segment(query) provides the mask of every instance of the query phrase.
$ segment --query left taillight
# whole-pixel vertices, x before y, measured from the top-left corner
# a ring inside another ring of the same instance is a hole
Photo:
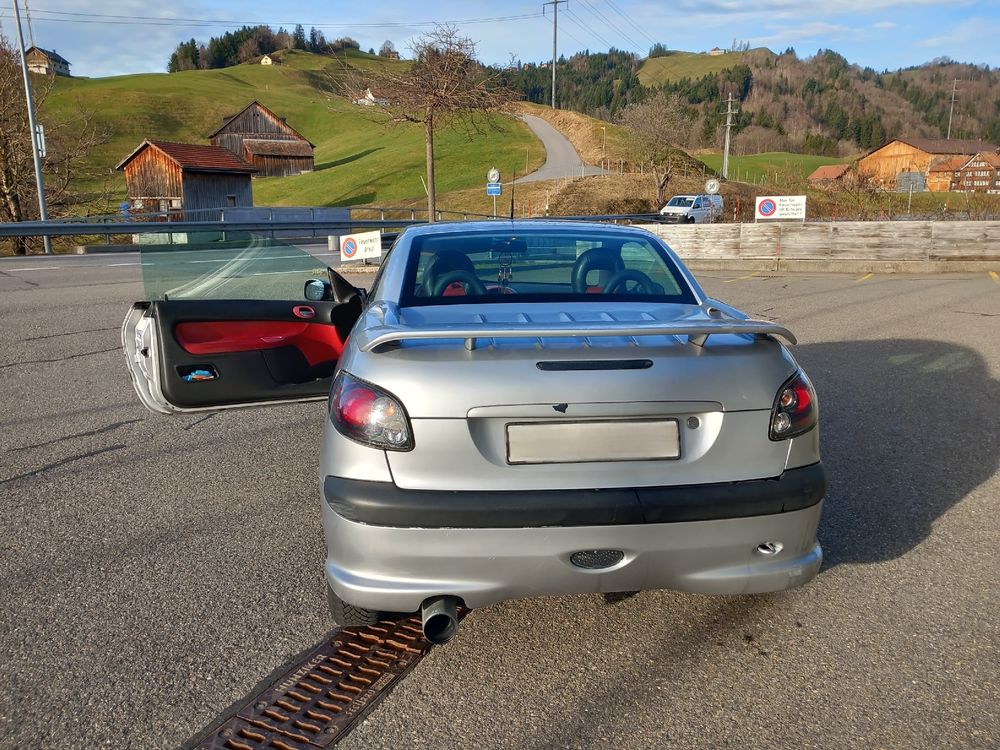
[[[387,450],[406,451],[413,449],[412,432],[407,414],[397,398],[380,388],[355,378],[342,370],[335,380],[330,399],[330,410],[331,420],[339,432],[352,440],[368,446]]]
[[[802,371],[798,371],[779,389],[772,409],[769,436],[772,441],[781,441],[801,435],[814,428],[818,420],[818,405],[815,391],[811,383]]]

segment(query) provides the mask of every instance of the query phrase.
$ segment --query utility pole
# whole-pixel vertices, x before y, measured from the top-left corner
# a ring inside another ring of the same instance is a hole
[[[727,100],[726,125],[724,145],[724,150],[722,166],[722,178],[728,179],[729,154],[730,146],[730,131],[733,124],[732,119],[732,115],[737,114],[739,111],[732,108],[733,102],[733,97],[731,92]]]
[[[953,89],[951,97],[951,101],[947,133],[946,139],[950,140],[950,137],[955,100],[956,100],[958,79],[953,80]]]
[[[552,85],[551,108],[556,109],[556,72],[557,50],[557,30],[558,8],[558,4],[567,4],[569,0],[551,0],[543,3],[543,14],[546,5],[553,5],[553,43],[552,66]]]
[[[48,217],[40,152],[39,154],[41,129],[36,122],[26,55],[24,45],[24,40],[17,0],[13,0],[13,8],[21,62],[33,158],[39,207],[39,216],[41,221],[47,221]],[[46,255],[52,253],[51,238],[44,235],[43,240]]]
[[[30,11],[28,0],[24,0],[25,11],[26,21],[28,29],[29,38],[31,47],[35,47],[35,42],[33,34],[33,29],[31,20]]]

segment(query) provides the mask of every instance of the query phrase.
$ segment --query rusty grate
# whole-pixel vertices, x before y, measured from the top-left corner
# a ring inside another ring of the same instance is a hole
[[[371,626],[338,630],[329,640],[313,651],[233,716],[214,729],[196,746],[197,750],[304,750],[329,747],[346,734],[432,646],[422,636],[419,617],[412,617],[394,621],[387,620]]]

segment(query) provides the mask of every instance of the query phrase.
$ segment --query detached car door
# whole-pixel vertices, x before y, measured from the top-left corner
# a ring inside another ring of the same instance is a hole
[[[362,293],[305,251],[285,243],[254,238],[241,242],[206,241],[185,244],[143,246],[141,256],[147,300],[133,304],[122,326],[122,347],[135,389],[143,405],[156,413],[171,414],[327,398],[339,357],[362,308]]]

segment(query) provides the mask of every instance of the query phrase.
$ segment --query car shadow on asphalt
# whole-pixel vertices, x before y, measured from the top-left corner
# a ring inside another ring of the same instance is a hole
[[[824,549],[824,569],[844,563],[872,563],[900,557],[927,539],[936,520],[997,472],[1000,456],[996,414],[1000,397],[1000,381],[991,378],[986,362],[976,350],[937,340],[850,341],[799,346],[794,354],[815,383],[820,399],[821,451],[831,479],[818,535]]]

